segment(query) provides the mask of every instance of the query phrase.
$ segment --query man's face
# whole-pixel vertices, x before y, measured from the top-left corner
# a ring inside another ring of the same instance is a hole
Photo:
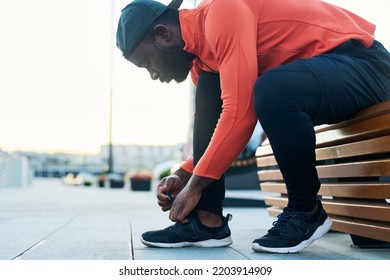
[[[156,41],[152,43],[142,43],[134,50],[129,59],[134,64],[139,67],[147,69],[152,79],[155,80],[159,79],[159,81],[168,83],[172,80],[179,82],[183,82],[186,78],[192,65],[193,55],[186,52],[180,47],[175,45],[166,46]]]

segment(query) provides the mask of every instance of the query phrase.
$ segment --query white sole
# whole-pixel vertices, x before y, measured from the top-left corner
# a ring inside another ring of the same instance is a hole
[[[257,243],[252,243],[252,249],[256,252],[262,252],[283,253],[295,253],[304,249],[310,245],[311,243],[320,238],[330,230],[332,223],[331,219],[328,216],[327,218],[322,225],[317,228],[317,229],[309,239],[303,241],[299,244],[295,246],[291,247],[276,248],[270,247],[266,247],[262,246]]]
[[[141,243],[145,245],[151,247],[168,248],[172,248],[193,247],[202,247],[206,248],[219,247],[224,247],[232,244],[233,242],[230,236],[223,239],[211,239],[202,241],[194,242],[190,242],[184,241],[186,242],[170,243],[162,243],[145,241],[141,236]]]

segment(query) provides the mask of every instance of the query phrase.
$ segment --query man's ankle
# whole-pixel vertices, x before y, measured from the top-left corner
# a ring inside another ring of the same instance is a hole
[[[313,217],[317,212],[319,207],[318,204],[319,203],[317,203],[314,208],[315,209],[313,209],[310,211],[305,212],[309,215],[309,217]]]
[[[200,221],[204,226],[212,228],[215,227],[219,227],[223,225],[223,217],[220,216],[210,212],[203,210],[197,210],[197,213]]]

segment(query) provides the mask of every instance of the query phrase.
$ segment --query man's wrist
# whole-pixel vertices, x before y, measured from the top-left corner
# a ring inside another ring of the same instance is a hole
[[[188,182],[192,175],[193,174],[181,168],[180,168],[174,172],[173,175],[175,175],[179,177],[185,184]]]
[[[212,182],[215,180],[207,177],[203,177],[193,174],[191,177],[191,178],[187,185],[190,189],[198,191],[201,191]]]

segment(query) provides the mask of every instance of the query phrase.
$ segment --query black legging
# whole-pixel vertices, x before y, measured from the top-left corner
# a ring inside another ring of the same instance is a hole
[[[220,83],[219,75],[214,73],[205,72],[200,75],[198,80],[195,95],[195,109],[194,120],[193,143],[194,166],[200,160],[210,141],[219,118],[222,111],[222,105]],[[225,190],[224,175],[220,179],[213,182],[202,191],[202,195],[196,209],[205,210],[218,215],[222,215],[222,202],[225,196]]]
[[[370,48],[366,48],[356,41],[350,40],[331,52],[308,59],[302,59],[272,69],[259,77],[254,87],[254,100],[256,113],[263,128],[268,137],[278,164],[286,184],[289,198],[288,207],[301,211],[308,211],[314,208],[320,184],[315,166],[315,136],[314,125],[335,123],[348,119],[362,109],[390,98],[390,53],[376,40]],[[194,151],[195,165],[203,153],[210,139],[221,112],[221,104],[218,74],[204,73],[199,79],[196,92],[196,105],[194,139]],[[221,213],[224,194],[223,177],[206,188],[197,209],[203,209],[215,213]]]

